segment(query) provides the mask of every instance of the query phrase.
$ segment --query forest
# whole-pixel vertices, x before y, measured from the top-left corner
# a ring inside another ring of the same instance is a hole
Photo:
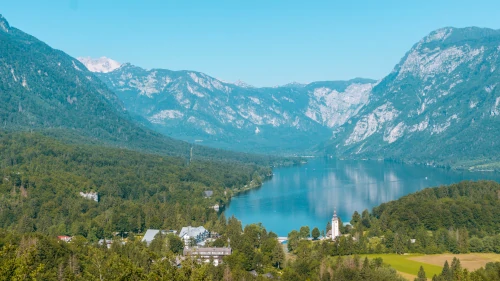
[[[128,150],[90,145],[69,145],[35,133],[0,133],[0,224],[3,229],[16,231],[22,233],[36,232],[51,235],[82,235],[92,241],[110,237],[113,232],[132,232],[139,233],[148,228],[175,229],[188,225],[209,225],[217,220],[217,212],[209,208],[215,204],[224,206],[235,192],[242,190],[249,182],[258,187],[264,179],[272,174],[270,167],[253,164],[243,164],[236,162],[214,162],[199,160],[189,161],[183,158],[146,154]],[[91,191],[99,193],[99,202],[85,199],[78,194]],[[207,189],[213,191],[211,198],[205,198],[204,193]]]
[[[228,218],[211,208],[215,204],[225,206],[233,195],[250,186],[258,186],[273,173],[270,166],[222,161],[188,160],[184,158],[149,154],[123,149],[89,145],[68,144],[37,133],[13,133],[1,132],[0,137],[0,280],[266,280],[270,278],[284,280],[402,280],[398,273],[381,259],[362,259],[361,254],[378,253],[437,253],[500,252],[500,184],[488,181],[467,182],[427,189],[378,206],[371,211],[355,212],[349,224],[340,226],[342,235],[335,242],[319,239],[329,226],[322,230],[305,227],[291,232],[286,246],[279,243],[276,234],[269,232],[260,224],[243,226],[235,217]],[[141,235],[149,228],[178,230],[187,225],[201,225],[221,236],[208,245],[216,247],[231,246],[233,253],[225,258],[222,266],[195,262],[188,258],[179,260],[183,246],[181,239],[174,235],[158,235],[148,248],[141,240]],[[442,275],[434,276],[435,280],[499,280],[499,264],[489,264],[486,268],[471,272],[464,271],[457,261],[450,261],[451,265],[444,265]],[[99,201],[90,200],[80,196],[79,192],[98,192]],[[61,235],[73,236],[71,243],[62,242],[56,238]],[[112,243],[109,250],[99,239],[110,239]],[[208,199],[203,192],[214,191]]]
[[[464,181],[456,184],[426,189],[380,205],[371,211],[365,210],[360,214],[356,211],[348,224],[341,223],[340,231],[343,235],[333,244],[327,246],[333,255],[372,254],[377,253],[395,253],[399,254],[410,253],[435,254],[448,252],[457,254],[475,252],[500,253],[500,184],[492,181],[480,181],[476,182]],[[308,226],[305,236],[300,234],[305,226],[299,231],[295,230],[289,233],[288,250],[294,251],[301,240],[309,236]],[[328,223],[325,232],[331,227]]]

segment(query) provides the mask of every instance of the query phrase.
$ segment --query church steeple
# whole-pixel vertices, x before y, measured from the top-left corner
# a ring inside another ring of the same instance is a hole
[[[336,209],[335,207],[334,209],[334,213],[332,219],[331,228],[332,226],[331,233],[332,240],[335,240],[337,236],[338,238],[340,235],[339,224],[339,220],[337,216]]]

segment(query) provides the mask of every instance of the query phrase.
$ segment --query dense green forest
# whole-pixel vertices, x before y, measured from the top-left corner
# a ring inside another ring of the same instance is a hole
[[[217,220],[217,213],[209,207],[215,204],[225,205],[230,197],[251,182],[255,185],[259,185],[263,179],[271,174],[271,168],[250,164],[241,164],[226,162],[193,161],[189,163],[182,158],[143,154],[133,151],[95,146],[68,145],[38,134],[22,133],[0,133],[0,224],[4,229],[13,230],[23,233],[34,231],[52,235],[83,235],[92,241],[109,236],[113,232],[140,232],[147,228],[178,229],[182,226],[193,224],[203,225]],[[79,192],[97,191],[101,200],[97,202],[80,197]],[[212,190],[214,194],[209,198],[204,198],[203,191]]]
[[[340,230],[343,235],[333,244],[326,246],[333,255],[369,254],[374,253],[411,253],[434,254],[447,252],[456,253],[483,252],[500,253],[500,184],[492,181],[480,181],[476,182],[464,181],[456,184],[426,189],[380,205],[374,208],[372,212],[365,210],[360,214],[355,211],[349,224],[341,225]],[[289,233],[288,250],[295,251],[298,244],[306,236],[295,230]],[[329,223],[325,232],[330,228]]]
[[[36,133],[1,133],[0,134],[0,256],[0,280],[266,280],[270,278],[285,280],[404,280],[381,259],[363,260],[357,254],[380,253],[500,252],[499,202],[500,184],[486,181],[461,183],[453,185],[427,189],[381,205],[373,210],[354,214],[350,225],[342,225],[341,232],[345,235],[334,241],[304,239],[311,235],[309,227],[292,232],[286,248],[279,243],[276,235],[260,225],[248,225],[243,228],[240,222],[234,217],[228,219],[211,208],[215,204],[226,204],[234,193],[243,190],[245,185],[257,186],[272,172],[270,167],[232,162],[187,161],[183,158],[146,154],[128,150],[90,145],[70,145]],[[149,248],[136,237],[149,228],[178,230],[186,225],[202,225],[222,236],[208,245],[215,246],[231,246],[233,254],[224,258],[224,265],[216,267],[210,264],[199,264],[190,259],[183,260],[178,268],[178,257],[182,250],[182,241],[174,235],[157,236]],[[468,280],[494,280],[498,265],[491,264],[486,268],[472,273],[461,271]],[[95,191],[100,195],[99,203],[79,196],[82,192]],[[56,240],[57,235],[70,235],[74,237],[70,244]],[[98,239],[114,239],[111,248],[99,245]],[[313,229],[312,236],[318,238],[320,229]],[[206,199],[204,193],[212,189],[213,195]]]
[[[298,163],[297,159],[285,159],[273,156],[250,154],[210,148],[176,140],[148,129],[142,125],[130,115],[116,95],[78,60],[59,50],[54,49],[36,38],[12,26],[0,14],[0,22],[6,29],[0,29],[0,92],[0,129],[10,132],[37,132],[69,143],[80,144],[95,144],[136,150],[141,152],[190,158],[190,149],[194,147],[194,159],[250,163],[256,163],[260,165],[287,165]]]

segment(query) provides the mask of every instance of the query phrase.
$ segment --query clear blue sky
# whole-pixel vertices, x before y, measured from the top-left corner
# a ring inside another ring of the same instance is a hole
[[[206,0],[4,0],[0,7],[0,11],[12,25],[73,56],[109,57],[121,62],[128,62],[146,68],[165,68],[175,70],[187,69],[201,71],[218,78],[229,81],[241,80],[257,86],[271,86],[295,81],[304,83],[321,80],[336,80],[364,77],[378,79],[388,74],[412,45],[433,30],[447,26],[461,27],[474,26],[500,28],[500,1],[486,0],[357,0],[298,1],[292,0],[230,0],[224,1]]]

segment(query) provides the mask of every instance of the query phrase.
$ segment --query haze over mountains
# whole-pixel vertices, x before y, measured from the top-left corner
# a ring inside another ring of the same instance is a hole
[[[129,64],[123,64],[119,69],[106,73],[94,73],[100,78],[117,94],[129,112],[148,120],[148,126],[169,136],[189,141],[202,140],[204,144],[245,151],[272,152],[302,152],[318,144],[318,140],[327,140],[331,135],[331,129],[343,125],[346,120],[353,116],[367,103],[372,86],[375,81],[367,79],[356,79],[349,81],[317,82],[306,85],[290,84],[278,87],[255,88],[241,83],[237,85],[221,81],[203,73],[192,71],[174,71],[163,69],[146,70]]]
[[[111,72],[95,74],[116,93],[128,111],[147,120],[148,126],[162,133],[188,141],[201,140],[210,145],[241,150],[253,150],[267,152],[317,152],[340,157],[369,158],[390,158],[413,162],[466,167],[489,168],[481,164],[497,162],[499,147],[498,136],[499,128],[500,96],[497,85],[499,78],[500,31],[474,27],[470,28],[444,28],[434,31],[414,45],[389,74],[379,82],[367,79],[356,79],[348,81],[315,82],[307,85],[297,84],[258,88],[243,84],[230,84],[196,71],[173,71],[162,69],[146,70],[128,63]]]
[[[104,57],[96,60],[90,58],[76,59],[11,26],[2,16],[0,22],[0,39],[2,44],[0,58],[2,104],[0,108],[1,122],[5,130],[37,130],[74,140],[77,135],[81,141],[99,141],[115,145],[179,155],[189,155],[189,144],[168,138],[149,130],[145,126],[172,137],[222,148],[255,152],[288,153],[328,155],[353,158],[388,158],[413,162],[481,169],[498,168],[499,135],[500,95],[497,85],[499,80],[500,31],[480,28],[445,28],[434,31],[415,44],[391,73],[379,82],[367,79],[316,82],[305,85],[294,83],[282,86],[257,88],[243,83],[227,83],[200,72],[159,69],[146,70],[126,63],[122,64]],[[210,155],[210,149],[200,148]]]
[[[36,38],[10,26],[6,19],[0,15],[0,96],[0,123],[4,131],[35,131],[74,143],[89,143],[104,144],[159,154],[188,157],[193,145],[165,136],[146,128],[133,120],[123,106],[122,102],[112,91],[81,63],[76,59],[59,50],[54,49]],[[265,156],[251,156],[246,154],[229,152],[200,146],[195,148],[195,157],[242,161],[258,162],[269,165],[271,157]]]

